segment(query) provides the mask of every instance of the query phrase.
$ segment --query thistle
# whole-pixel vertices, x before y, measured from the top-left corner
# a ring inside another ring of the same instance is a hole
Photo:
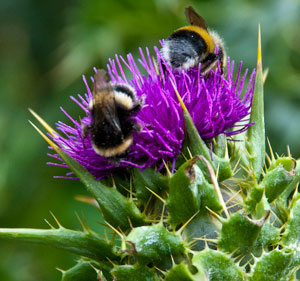
[[[117,280],[121,281],[168,280],[172,281],[231,280],[298,280],[296,276],[300,263],[298,245],[300,230],[300,204],[298,186],[300,178],[299,161],[292,158],[290,150],[285,157],[274,154],[269,143],[269,154],[266,154],[263,103],[263,75],[259,31],[257,69],[247,76],[247,71],[243,72],[241,63],[234,76],[234,62],[229,60],[223,74],[218,67],[204,76],[201,72],[201,63],[198,68],[181,71],[171,69],[165,62],[159,50],[155,47],[153,60],[147,48],[146,55],[140,50],[139,66],[131,54],[126,59],[118,56],[106,66],[112,83],[128,84],[135,89],[138,98],[145,98],[143,107],[133,118],[142,128],[133,134],[133,143],[125,156],[114,162],[96,153],[92,146],[90,137],[82,138],[83,125],[89,125],[92,121],[89,105],[92,98],[91,86],[84,76],[87,93],[71,99],[84,110],[85,117],[76,120],[62,109],[71,121],[70,125],[58,121],[55,131],[34,111],[30,111],[47,131],[47,135],[31,123],[48,143],[54,153],[48,154],[57,162],[48,164],[64,166],[69,171],[62,177],[80,180],[95,200],[107,226],[114,234],[110,240],[99,235],[82,223],[82,231],[66,230],[57,220],[57,226],[47,230],[27,229],[0,229],[0,239],[11,239],[49,245],[75,253],[82,257],[74,267],[62,272],[62,280]],[[126,77],[124,68],[132,75]]]

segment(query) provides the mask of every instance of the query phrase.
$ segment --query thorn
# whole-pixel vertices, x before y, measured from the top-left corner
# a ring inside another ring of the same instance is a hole
[[[218,197],[221,204],[223,208],[225,214],[228,219],[230,216],[226,207],[226,203],[225,205],[222,194],[220,190],[216,176],[214,173],[213,169],[211,165],[207,159],[201,155],[198,157],[203,161],[204,161],[209,171],[212,182]]]
[[[224,158],[229,159],[229,155],[228,146],[227,138],[225,136],[225,153]]]
[[[236,260],[233,262],[237,263],[241,262],[241,261],[244,257],[242,253],[233,258]]]
[[[128,220],[130,228],[133,230],[134,228],[131,221],[129,217],[128,216]]]
[[[265,83],[269,72],[269,68],[266,68],[263,72],[263,76],[262,79],[264,85]]]
[[[87,203],[96,207],[99,208],[99,206],[96,200],[92,197],[80,195],[76,195],[78,196],[75,196],[75,200],[79,201],[80,202]]]
[[[188,111],[183,101],[182,100],[182,99],[174,83],[170,77],[170,80],[175,92],[180,104],[184,114],[187,114],[188,112]]]
[[[262,68],[262,59],[261,44],[261,32],[260,23],[258,26],[258,40],[257,55],[257,69],[260,68]]]
[[[115,240],[117,234],[115,233],[117,232],[113,232],[111,239],[111,243],[114,244],[114,240]],[[109,240],[107,236],[107,242]],[[106,236],[107,234],[105,230]]]
[[[292,198],[296,198],[296,197],[297,191],[298,193],[299,182],[296,183],[296,184]]]
[[[162,270],[155,266],[154,267],[154,268],[163,274],[165,274],[165,271]]]
[[[241,158],[240,156],[236,163],[233,169],[233,174],[235,174],[235,170],[236,170],[240,162]]]
[[[204,241],[206,242],[217,243],[217,239],[201,237],[197,238],[193,238],[193,240]]]
[[[218,163],[218,164],[215,175],[216,179],[218,179],[219,169],[220,167],[220,163]]]
[[[266,162],[264,162],[264,168],[266,173],[267,172],[267,165],[266,165]],[[263,170],[263,169],[262,169]],[[264,171],[263,171],[264,172]]]
[[[235,207],[239,205],[240,205],[240,203],[236,203],[234,204],[233,204],[227,207],[227,209],[230,209]]]
[[[268,137],[267,140],[267,141],[270,152],[271,160],[274,161],[275,159],[272,148]]]
[[[193,240],[195,241],[189,241],[188,247],[191,249],[195,247],[194,246],[198,245],[197,244],[197,240]]]
[[[101,273],[103,272],[99,272],[101,271],[92,264],[89,264],[95,271],[97,274]],[[100,280],[101,280],[101,279],[100,278]]]
[[[49,211],[51,215],[55,221],[59,228],[64,228],[59,222],[57,218],[55,216],[51,211]]]
[[[110,224],[109,223],[105,221],[106,224],[122,238],[125,236],[118,230]]]
[[[146,205],[145,205],[143,213],[146,214],[146,212],[150,204],[150,202],[152,198],[152,193],[151,195],[146,203]]]
[[[124,185],[120,184],[119,186],[123,188],[124,190],[130,194],[130,189],[126,188]],[[115,186],[115,188],[116,188],[116,187]]]
[[[114,267],[115,265],[112,260],[107,257],[106,258]]]
[[[34,111],[32,109],[28,108],[29,111],[37,120],[53,137],[59,136],[59,135],[49,124]]]
[[[194,218],[200,211],[200,210],[196,212],[192,217],[188,219],[189,220],[185,222],[180,228],[180,229],[176,232],[181,233],[184,229]]]
[[[63,275],[65,272],[65,271],[57,267],[56,266],[56,270],[60,271]]]
[[[112,229],[106,224],[98,221],[97,221],[98,224],[106,228]]]
[[[163,204],[161,216],[160,221],[162,224],[164,219],[164,214],[166,205],[164,204]]]
[[[112,185],[115,189],[116,187],[116,186],[114,178],[112,174],[111,173]]]
[[[242,168],[238,168],[237,170],[233,172],[233,177],[236,176],[241,169]]]
[[[185,161],[188,161],[187,157],[182,153],[181,155],[182,155]]]
[[[87,230],[85,226],[81,220],[77,212],[75,212],[75,214],[84,232],[87,232]]]
[[[187,149],[190,159],[194,158],[193,157],[191,152],[188,146]]]
[[[44,134],[38,127],[29,120],[28,120],[29,122],[34,128],[44,139],[56,152],[60,149],[57,145]]]
[[[148,190],[155,196],[165,204],[166,203],[164,199],[157,194],[152,190],[146,186],[144,187]]]
[[[170,255],[172,262],[173,266],[176,265],[174,260],[173,255]]]
[[[216,213],[206,206],[205,207],[206,209],[220,221],[224,220],[223,219],[223,218]]]
[[[44,219],[44,220],[48,226],[52,229],[57,229],[52,225],[51,225],[47,219]]]
[[[292,155],[291,154],[289,145],[287,145],[287,153],[288,157],[290,157],[291,159]]]
[[[241,166],[242,169],[251,177],[253,181],[256,181],[256,179],[253,169],[249,167]]]
[[[169,169],[169,168],[164,160],[165,159],[162,160],[167,172],[168,176],[170,176],[172,174]]]
[[[268,163],[269,167],[270,166],[272,162],[271,159],[267,153],[266,155],[266,159]]]
[[[90,227],[89,226],[85,216],[83,212],[82,211],[82,215],[83,223],[84,223],[86,228],[89,233],[92,232]]]
[[[239,193],[240,195],[241,190],[238,191],[226,201],[226,204],[230,203]]]
[[[235,193],[236,191],[231,188],[232,187],[227,184],[223,182],[222,181],[222,186],[226,187],[231,193]],[[239,193],[241,191],[240,189]]]

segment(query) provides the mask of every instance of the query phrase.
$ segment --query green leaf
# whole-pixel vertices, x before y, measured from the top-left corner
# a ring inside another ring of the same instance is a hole
[[[179,264],[174,266],[173,266],[167,274],[165,274],[165,281],[196,281],[196,280],[188,269],[189,268],[185,265],[183,264]]]
[[[298,199],[297,201],[296,199],[291,208],[290,213],[288,220],[286,224],[284,233],[282,235],[282,243],[285,245],[290,245],[299,243],[300,231],[300,199],[298,195]]]
[[[189,113],[184,111],[184,117],[186,129],[186,134],[185,141],[184,145],[188,148],[193,156],[199,155],[203,155],[210,163],[214,169],[215,173],[216,173],[218,169],[218,180],[220,182],[232,177],[233,173],[231,167],[229,159],[226,157],[221,158],[212,152],[212,160],[210,154],[211,154],[209,149],[201,138],[195,126]],[[201,170],[204,174],[206,179],[210,181],[209,171],[208,173],[207,167],[201,160],[198,164]]]
[[[262,228],[258,235],[256,240],[255,243],[253,252],[255,256],[259,256],[261,253],[263,249],[267,250],[269,245],[270,246],[275,245],[280,239],[280,228],[276,227],[269,223],[265,223]]]
[[[265,194],[268,200],[268,202],[271,202],[275,200],[289,185],[291,183],[295,176],[295,170],[287,171],[282,164],[279,164],[279,165],[270,171],[268,170],[264,178],[260,184],[265,190]]]
[[[196,215],[188,224],[184,229],[184,236],[189,238],[190,242],[194,238],[204,237],[210,239],[216,239],[219,232],[220,232],[221,224],[216,218],[207,211],[208,210],[204,211],[200,210],[202,211]],[[203,240],[197,240],[199,239],[193,241],[193,250],[197,250],[199,251],[204,249],[207,244],[213,246],[216,244],[211,242],[206,242]]]
[[[284,167],[285,170],[290,171],[294,170],[296,166],[297,165],[295,160],[293,158],[289,157],[280,157],[273,161],[272,161],[268,169],[268,171],[270,171],[274,169],[280,165],[283,167]]]
[[[253,273],[251,277],[250,275],[249,281],[281,281],[286,280],[286,268],[287,270],[292,259],[292,253],[285,253],[283,249],[281,250],[276,249],[268,253],[265,253],[261,256],[253,267]]]
[[[251,110],[250,121],[251,123],[255,123],[254,125],[250,126],[246,133],[247,139],[246,144],[247,150],[249,154],[249,160],[252,167],[257,180],[259,180],[262,171],[264,167],[265,157],[265,135],[264,112],[264,105],[263,82],[262,62],[261,57],[261,45],[260,30],[259,28],[258,45],[258,53],[256,74],[254,94],[253,97]]]
[[[194,158],[184,163],[170,179],[169,182],[169,196],[167,201],[167,205],[169,212],[169,220],[172,225],[177,225],[185,222],[198,212],[196,211],[206,212],[206,207],[207,207],[216,212],[220,212],[222,210],[222,206],[219,201],[217,194],[213,185],[207,182],[202,172],[196,163],[199,158],[196,155]]]
[[[251,185],[249,185],[249,188],[250,190],[245,201],[245,210],[250,213],[256,212],[255,211],[255,210],[257,206],[261,201],[263,197],[264,191],[264,187],[262,186],[258,186],[256,182],[257,181],[253,181]]]
[[[95,270],[91,265],[90,262],[84,261],[80,261],[78,264],[71,268],[66,271],[63,271],[62,278],[62,280],[60,281],[97,281],[97,274]]]
[[[181,255],[185,253],[185,246],[179,234],[170,232],[164,227],[162,223],[149,226],[145,226],[134,228],[126,238],[126,241],[129,241],[134,244],[134,254],[140,263],[145,264],[152,263],[156,263],[170,259],[171,255],[174,257]]]
[[[92,232],[82,232],[70,230],[60,227],[62,228],[56,229],[43,230],[35,229],[0,229],[0,239],[4,239],[27,242],[41,244],[55,247],[61,249],[83,256],[96,260],[105,260],[106,262],[107,258],[114,260],[119,259],[117,255],[114,252],[112,244],[109,243],[99,238],[99,236]]]
[[[172,225],[177,225],[185,222],[189,219],[200,209],[200,205],[197,185],[205,180],[202,173],[198,166],[194,165],[198,159],[194,158],[184,163],[170,179],[169,182],[169,196],[167,201],[167,205],[169,212],[169,220]]]
[[[229,253],[234,253],[235,256],[242,255],[246,256],[251,253],[256,240],[263,225],[264,219],[257,221],[249,219],[245,214],[239,213],[235,213],[227,220],[222,222],[222,228],[218,242],[219,249],[221,249]]]
[[[198,280],[224,281],[241,281],[245,280],[242,271],[238,266],[234,264],[233,260],[225,254],[221,252],[209,249],[207,249],[202,251],[195,254],[193,258],[193,265],[196,266],[199,272],[197,275],[203,277]]]
[[[130,221],[133,226],[137,226],[147,224],[145,215],[141,213],[137,207],[131,199],[127,199],[114,188],[108,187],[95,180],[93,176],[83,167],[79,163],[64,152],[60,149],[56,149],[57,152],[64,161],[70,168],[81,180],[85,185],[88,191],[92,194],[99,204],[105,220],[115,227],[120,228],[124,231],[130,228]]]
[[[160,194],[162,190],[164,190],[168,188],[168,178],[160,173],[151,168],[147,168],[142,173],[141,170],[137,168],[133,168],[134,175],[133,186],[134,186],[136,197],[142,200],[143,203],[146,203],[149,198],[152,194],[147,188],[148,188],[153,191],[157,194]]]
[[[122,281],[159,281],[159,278],[158,278],[154,269],[150,269],[149,267],[136,264],[137,265],[123,265],[119,266],[119,265],[114,266],[112,273],[116,278],[115,280]]]
[[[219,135],[213,139],[213,151],[217,156],[221,158],[225,158],[226,157],[227,149],[227,142],[225,134],[221,134]]]
[[[295,189],[297,185],[300,181],[300,160],[297,160],[296,163],[295,172],[296,174],[293,180],[280,196],[284,201],[285,208],[286,206],[287,208],[288,199],[291,193],[294,192]]]
[[[146,216],[142,214],[132,200],[125,198],[122,194],[118,192],[116,188],[111,188],[104,185],[99,181],[96,181],[92,175],[74,159],[67,154],[43,133],[31,122],[29,121],[38,132],[59,155],[61,158],[68,166],[80,179],[85,185],[88,191],[92,194],[99,204],[101,210],[105,218],[111,225],[124,231],[128,229],[132,226],[137,226],[146,224]],[[30,111],[35,117],[47,130],[54,138],[57,134],[43,119],[31,110]]]

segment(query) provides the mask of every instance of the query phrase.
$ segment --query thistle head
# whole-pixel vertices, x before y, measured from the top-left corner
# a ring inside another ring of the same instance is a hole
[[[88,126],[93,122],[89,105],[94,95],[84,75],[83,78],[87,91],[84,95],[70,98],[84,111],[85,117],[76,120],[62,109],[73,125],[68,125],[62,122],[57,122],[57,130],[62,133],[53,137],[55,142],[68,154],[75,159],[97,178],[101,178],[115,171],[125,168],[137,167],[143,169],[153,166],[160,170],[166,161],[172,163],[172,168],[175,168],[177,156],[181,153],[185,137],[185,127],[182,109],[175,92],[174,85],[191,116],[197,130],[202,139],[208,142],[219,135],[224,134],[228,137],[245,131],[250,125],[248,116],[250,111],[254,85],[255,71],[251,73],[247,87],[244,85],[248,73],[247,69],[242,75],[242,63],[239,64],[236,77],[234,77],[234,61],[227,60],[227,74],[222,74],[219,68],[210,71],[208,75],[203,76],[201,72],[201,63],[197,69],[191,69],[187,71],[179,71],[171,69],[165,62],[159,50],[154,48],[155,59],[152,58],[148,49],[144,53],[140,48],[140,58],[136,61],[130,53],[126,58],[116,55],[114,59],[110,59],[107,68],[111,83],[115,85],[127,85],[134,88],[138,99],[144,98],[144,102],[140,111],[132,118],[135,123],[139,124],[140,130],[133,131],[133,137],[131,146],[125,156],[115,163],[97,153],[93,147],[90,136],[84,139],[82,135],[83,125]],[[60,160],[56,154],[51,156]],[[124,74],[129,72],[131,77]],[[92,76],[90,81],[94,81]]]

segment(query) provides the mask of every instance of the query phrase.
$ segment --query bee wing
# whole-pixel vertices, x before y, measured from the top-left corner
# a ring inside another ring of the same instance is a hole
[[[103,123],[109,125],[112,130],[116,133],[121,134],[122,132],[118,115],[115,102],[114,92],[108,88],[106,88],[99,91],[97,92],[94,97],[94,114],[95,122],[100,125],[101,127]]]
[[[94,95],[102,90],[102,89],[107,87],[110,88],[109,79],[107,76],[106,71],[102,69],[99,69],[95,75],[94,77],[93,90],[93,96],[96,96]]]
[[[193,25],[201,27],[207,30],[208,27],[204,19],[190,6],[185,9],[185,15],[190,24]]]

